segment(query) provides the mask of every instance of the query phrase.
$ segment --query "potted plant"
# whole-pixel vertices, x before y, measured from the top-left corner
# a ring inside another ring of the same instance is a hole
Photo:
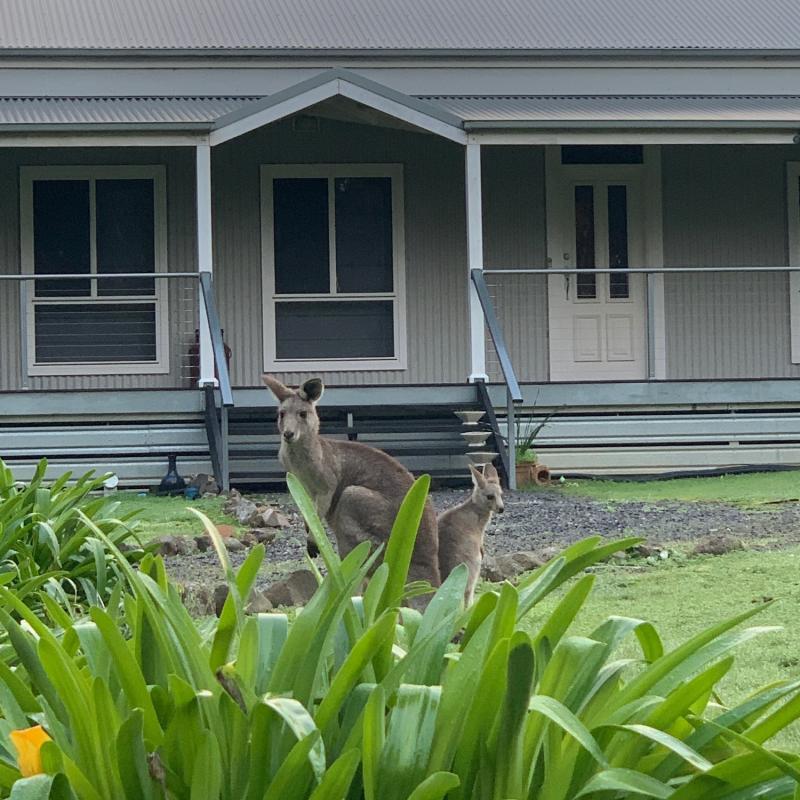
[[[519,430],[515,448],[515,462],[516,482],[518,487],[522,487],[534,485],[547,485],[550,481],[550,470],[544,465],[539,463],[536,452],[533,447],[534,442],[539,433],[555,412],[555,410],[537,422],[530,416],[524,426]]]

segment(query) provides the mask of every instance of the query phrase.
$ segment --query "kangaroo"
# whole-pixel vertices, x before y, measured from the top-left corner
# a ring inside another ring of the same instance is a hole
[[[279,458],[283,467],[297,476],[313,500],[317,514],[330,525],[336,539],[340,555],[344,557],[362,541],[368,540],[376,544],[385,544],[402,501],[413,483],[413,475],[397,461],[385,453],[361,443],[328,439],[319,435],[320,423],[316,407],[325,389],[321,378],[308,379],[295,391],[271,376],[263,375],[263,381],[279,402],[278,429],[281,436]],[[427,500],[414,547],[408,577],[410,581],[427,580],[435,587],[440,586],[436,516],[431,501]],[[414,605],[424,606],[427,601],[418,597]]]
[[[439,545],[439,568],[443,581],[458,564],[465,563],[470,571],[464,598],[467,606],[472,604],[483,557],[483,536],[493,512],[503,513],[504,509],[502,490],[496,469],[489,463],[482,473],[470,464],[473,484],[473,490],[469,498],[461,504],[447,510],[440,515],[438,521]]]

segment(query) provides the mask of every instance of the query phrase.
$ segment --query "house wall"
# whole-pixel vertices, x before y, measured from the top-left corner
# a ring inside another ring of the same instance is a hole
[[[777,266],[787,264],[786,161],[799,159],[795,148],[758,146],[675,146],[662,149],[664,250],[665,266]],[[789,279],[787,273],[665,276],[665,295],[667,374],[668,379],[800,377],[800,365],[790,363]]]
[[[0,273],[15,274],[20,273],[19,196],[19,167],[36,165],[61,165],[164,164],[167,170],[168,264],[169,271],[196,271],[194,169],[193,150],[172,148],[121,148],[97,149],[77,148],[45,149],[31,148],[11,149],[0,149]],[[136,389],[189,386],[188,353],[196,326],[197,285],[192,281],[179,279],[169,281],[170,353],[170,373],[157,375],[109,375],[28,377],[27,388],[35,390]],[[20,348],[19,283],[2,281],[0,285],[0,392],[21,388]]]
[[[264,368],[261,270],[260,165],[271,163],[402,163],[404,170],[408,368],[404,370],[337,371],[323,373],[327,384],[363,385],[461,383],[468,374],[467,275],[463,148],[436,137],[388,128],[358,125],[322,118],[319,132],[294,133],[290,122],[276,124],[217,147],[213,153],[215,277],[225,338],[233,350],[232,379],[235,386],[258,385]],[[304,373],[280,373],[286,382],[296,382]]]
[[[483,152],[484,258],[486,268],[540,268],[546,265],[545,191],[544,147],[504,147],[486,147]],[[548,377],[548,330],[547,285],[545,276],[489,275],[487,281],[518,379],[528,381],[545,381]],[[487,371],[491,380],[502,380],[502,375],[494,348],[487,331]]]

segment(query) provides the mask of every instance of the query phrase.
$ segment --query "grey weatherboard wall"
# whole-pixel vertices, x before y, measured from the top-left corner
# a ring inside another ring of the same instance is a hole
[[[786,161],[800,160],[796,147],[742,146],[676,146],[662,148],[664,251],[665,266],[774,266],[787,264]],[[800,377],[800,365],[790,363],[789,281],[787,273],[665,276],[667,375],[668,379]]]

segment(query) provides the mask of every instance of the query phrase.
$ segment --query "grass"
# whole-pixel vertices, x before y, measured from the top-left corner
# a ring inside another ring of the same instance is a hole
[[[721,684],[721,699],[726,705],[742,700],[756,689],[771,682],[800,676],[800,627],[797,620],[797,609],[800,602],[800,546],[772,552],[739,551],[720,556],[673,558],[655,565],[639,559],[599,566],[593,592],[575,622],[572,632],[585,636],[610,615],[630,616],[653,622],[664,640],[665,648],[671,649],[705,628],[770,599],[776,601],[747,624],[761,626],[782,625],[782,630],[758,637],[737,651],[734,667]],[[539,618],[551,611],[563,594],[563,589],[545,600],[530,620],[534,629]],[[800,726],[796,726],[780,737],[780,745],[800,749]],[[630,657],[638,654],[634,641],[626,644],[621,656]]]
[[[569,480],[562,484],[556,484],[556,488],[568,494],[587,496],[606,502],[636,501],[651,502],[664,500],[683,501],[727,502],[739,505],[752,506],[800,499],[800,471],[792,470],[761,473],[735,474],[716,477],[684,478],[649,481]]]
[[[143,541],[163,535],[187,535],[202,533],[202,524],[188,509],[189,505],[207,514],[215,524],[232,524],[239,527],[233,519],[222,512],[223,498],[189,500],[184,497],[163,497],[126,491],[117,493],[115,499],[121,503],[120,515],[136,511],[137,533]]]

